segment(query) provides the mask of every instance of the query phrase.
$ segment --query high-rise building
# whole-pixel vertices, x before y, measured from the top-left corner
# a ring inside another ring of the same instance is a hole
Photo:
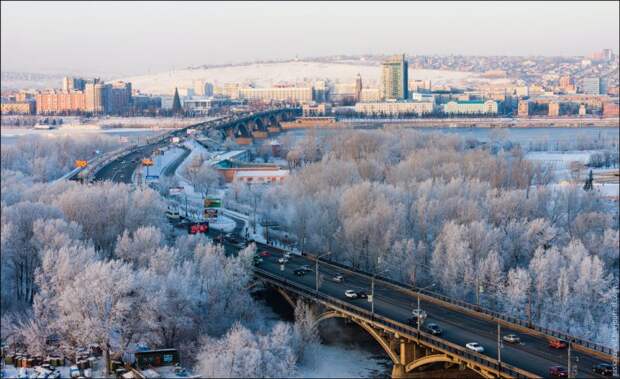
[[[98,79],[87,81],[83,79],[65,77],[63,80],[63,91],[54,90],[38,92],[36,96],[37,114],[50,114],[65,113],[88,112],[101,114],[106,113],[120,114],[128,110],[132,102],[132,90],[131,83],[117,82],[110,84],[106,84]]]
[[[194,83],[194,94],[197,96],[204,96],[209,97],[213,96],[213,84],[205,81],[203,80],[196,80]]]
[[[582,92],[585,94],[603,94],[607,92],[607,87],[606,89],[605,81],[598,77],[589,77],[583,79],[582,84]]]
[[[362,83],[362,79],[360,74],[358,73],[356,78],[355,87],[355,97],[357,102],[359,102],[361,99],[361,93],[363,88]]]
[[[195,80],[194,83],[194,92],[196,96],[204,96],[205,85],[205,81],[201,80]]]
[[[556,102],[550,102],[548,105],[548,116],[552,117],[556,117],[559,116],[560,112],[560,104]]]
[[[525,117],[529,116],[529,105],[528,101],[519,101],[518,104],[518,116],[521,117]]]
[[[68,91],[76,90],[83,91],[85,88],[86,80],[80,78],[68,77],[64,77],[63,80],[63,91],[67,92]]]
[[[408,65],[404,54],[393,57],[382,63],[382,87],[384,100],[402,100],[407,99],[409,94],[408,87]]]

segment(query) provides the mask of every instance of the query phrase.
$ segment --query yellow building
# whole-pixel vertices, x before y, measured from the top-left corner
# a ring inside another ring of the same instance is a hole
[[[548,104],[548,116],[552,117],[556,117],[559,116],[560,110],[560,104],[556,102],[552,102]]]
[[[35,108],[35,102],[22,101],[24,102],[19,102],[1,103],[1,114],[34,114]]]

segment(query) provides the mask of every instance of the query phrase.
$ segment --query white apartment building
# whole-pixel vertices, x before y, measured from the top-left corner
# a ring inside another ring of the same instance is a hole
[[[239,98],[254,100],[261,100],[267,102],[274,100],[277,101],[286,101],[300,103],[313,102],[313,91],[312,87],[285,87],[281,88],[277,87],[267,88],[248,88],[239,88]]]
[[[443,105],[443,109],[444,113],[449,114],[498,114],[498,106],[496,101],[491,100],[483,101],[475,100],[471,101],[451,101]]]
[[[414,114],[419,115],[432,113],[434,109],[434,103],[426,101],[415,102],[407,101],[397,101],[393,102],[370,102],[366,103],[358,102],[355,106],[355,112],[367,115],[376,115],[393,116],[409,114]]]

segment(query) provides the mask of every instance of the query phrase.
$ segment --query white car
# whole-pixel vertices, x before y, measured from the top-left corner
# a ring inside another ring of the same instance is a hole
[[[343,282],[344,278],[343,275],[339,274],[337,274],[337,275],[333,277],[333,281],[338,283]]]
[[[424,310],[415,308],[417,309],[415,309],[412,310],[412,314],[414,318],[427,318],[427,314]]]
[[[517,335],[513,334],[511,334],[503,336],[503,340],[510,343],[520,343],[520,339]]]
[[[466,348],[473,351],[481,353],[484,352],[484,349],[479,343],[475,342],[471,342],[466,344]]]
[[[285,258],[289,259],[291,257],[291,253],[289,252],[285,252],[284,255]]]
[[[349,298],[357,298],[358,296],[357,292],[356,292],[353,290],[346,290],[345,292],[345,296]]]
[[[288,262],[288,259],[285,257],[281,257],[283,258],[279,258],[278,261],[280,264],[284,264]]]

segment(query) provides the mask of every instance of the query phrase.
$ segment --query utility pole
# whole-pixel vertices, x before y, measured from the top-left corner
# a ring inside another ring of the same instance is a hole
[[[328,252],[320,256],[317,255],[315,262],[315,289],[318,294],[319,288],[319,259],[322,257],[327,256],[331,254],[331,252]]]
[[[476,302],[477,306],[480,306],[480,286],[479,275],[476,275]]]
[[[568,344],[568,355],[567,353],[568,359],[567,365],[568,369],[568,378],[572,378],[574,376],[572,376],[571,357],[571,339],[569,339]]]
[[[421,325],[420,318],[420,291],[418,291],[417,298],[417,313],[416,322],[418,337],[419,339],[420,331],[420,323]]]
[[[530,286],[528,288],[528,302],[527,309],[528,327],[532,328],[531,327],[532,325],[531,318],[531,283]]]
[[[371,314],[373,319],[374,317],[374,306],[375,298],[374,294],[375,280],[375,275],[373,275],[371,281]]]
[[[185,214],[186,218],[190,218],[188,216],[188,205],[187,192],[185,192]]]
[[[501,326],[498,318],[497,327],[497,351],[499,371],[501,374],[501,350],[502,346],[501,337]]]

